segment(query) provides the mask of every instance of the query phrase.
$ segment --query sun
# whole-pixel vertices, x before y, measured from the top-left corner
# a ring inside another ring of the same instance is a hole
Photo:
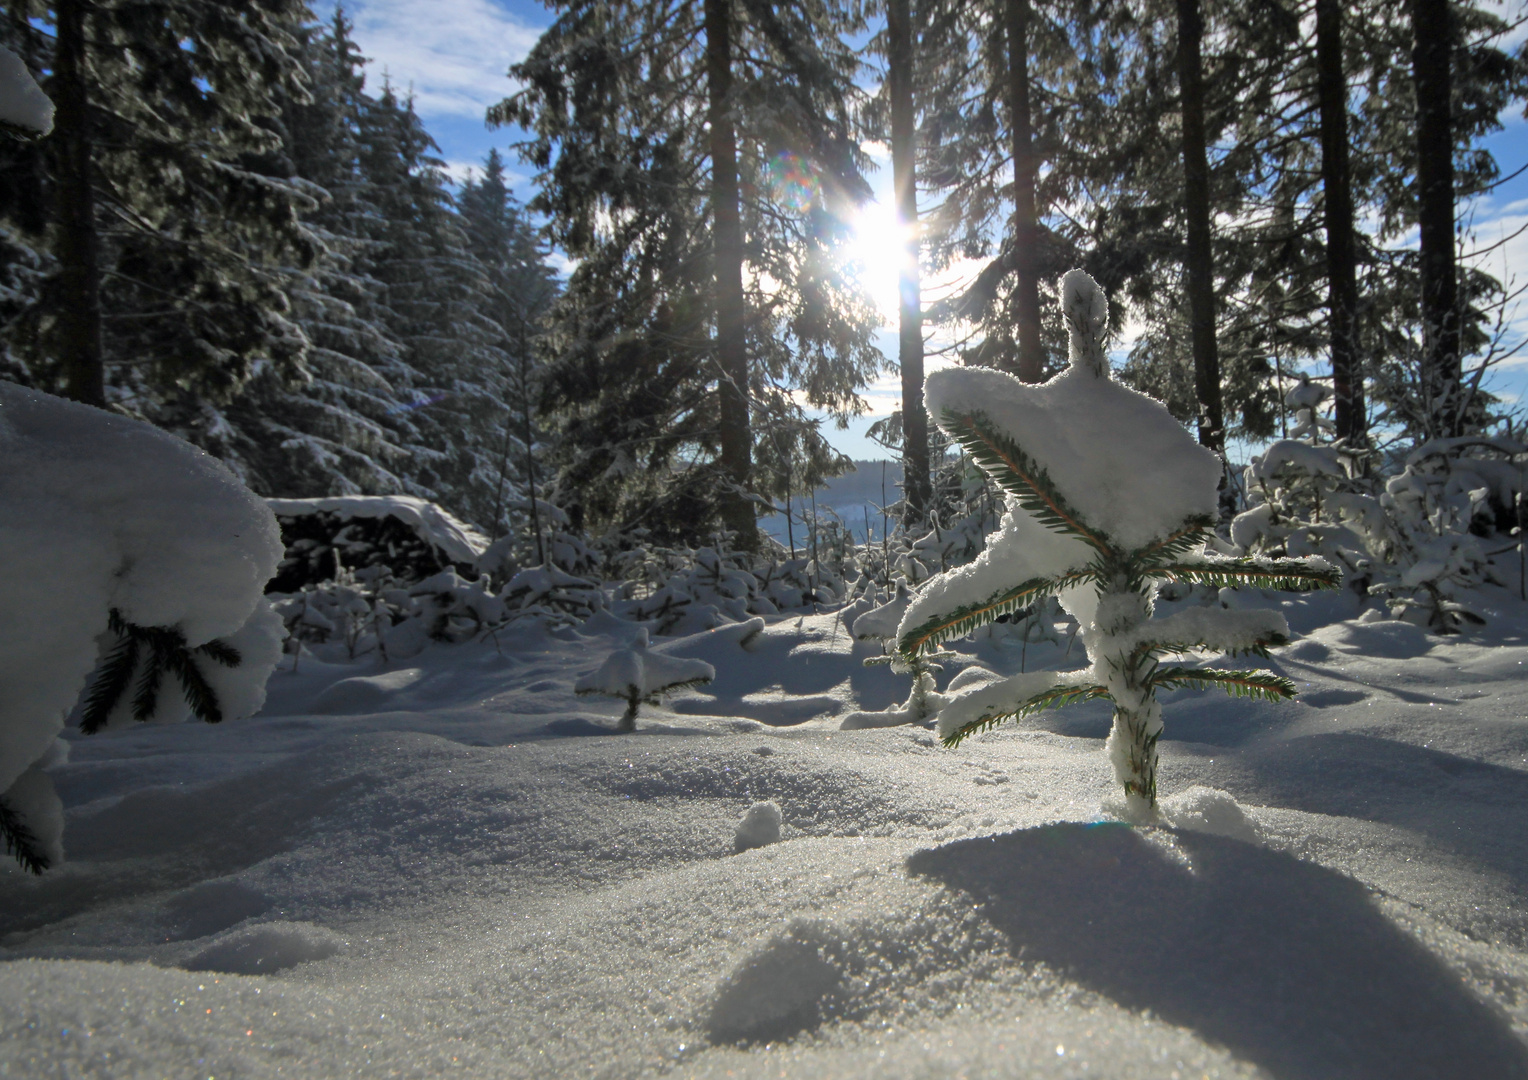
[[[854,221],[852,235],[848,248],[849,267],[875,305],[886,325],[896,325],[899,308],[899,272],[907,257],[903,243],[905,228],[898,220],[894,208],[884,203],[870,201],[859,211]]]

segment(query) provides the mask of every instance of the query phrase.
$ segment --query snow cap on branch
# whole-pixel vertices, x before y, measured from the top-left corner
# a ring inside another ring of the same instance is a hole
[[[1080,269],[1073,269],[1064,276],[1061,287],[1061,307],[1069,328],[1069,358],[1071,367],[1099,378],[1108,378],[1109,366],[1104,347],[1108,326],[1108,304],[1104,292],[1088,274]]]

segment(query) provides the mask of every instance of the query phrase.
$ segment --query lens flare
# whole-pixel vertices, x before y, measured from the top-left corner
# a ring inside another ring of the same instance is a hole
[[[804,212],[818,199],[821,191],[821,181],[814,167],[790,151],[781,151],[771,158],[765,169],[771,191],[777,202],[799,213]]]

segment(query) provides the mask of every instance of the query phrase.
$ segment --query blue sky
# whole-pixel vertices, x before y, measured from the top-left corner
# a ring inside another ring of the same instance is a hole
[[[504,153],[517,195],[524,201],[533,193],[529,175],[509,148],[518,136],[512,130],[489,130],[483,122],[484,111],[516,88],[506,75],[510,65],[523,57],[552,18],[539,3],[511,0],[347,0],[345,8],[355,25],[355,39],[370,61],[369,83],[379,86],[384,73],[400,88],[413,88],[418,109],[454,175],[461,177],[495,146]],[[1528,176],[1528,172],[1481,200],[1472,210],[1477,248],[1492,245],[1528,224]],[[896,407],[899,380],[889,372],[866,393],[873,417],[856,422],[848,432],[825,431],[840,450],[860,459],[885,457],[886,452],[862,436],[871,419]],[[1528,123],[1516,109],[1506,117],[1506,129],[1487,141],[1505,175],[1528,163]],[[1519,285],[1528,284],[1528,237],[1528,232],[1508,241],[1483,259],[1488,269],[1503,280],[1517,276]],[[1528,406],[1528,353],[1500,368],[1491,381],[1495,393]],[[883,208],[890,200],[890,164],[871,177]],[[1514,321],[1516,337],[1528,335],[1528,304],[1524,304]],[[889,326],[880,336],[882,351],[895,356],[895,333]],[[894,292],[888,281],[867,281],[874,296]],[[864,230],[869,244],[885,227],[872,216],[873,226]],[[886,266],[873,250],[865,252],[868,264]],[[1512,0],[1509,7],[1520,10],[1528,0]]]

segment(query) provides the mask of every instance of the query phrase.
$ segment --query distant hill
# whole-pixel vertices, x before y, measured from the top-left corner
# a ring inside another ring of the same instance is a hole
[[[865,539],[867,517],[871,538],[880,539],[884,525],[881,508],[901,498],[902,465],[895,461],[856,461],[852,470],[828,482],[816,491],[817,510],[821,516],[828,510],[836,512],[859,540]],[[787,537],[787,526],[783,513],[760,519],[760,527],[783,543]],[[810,504],[810,494],[793,496],[792,509],[797,522],[795,532],[798,545],[804,542],[805,533],[801,524],[802,507]]]

